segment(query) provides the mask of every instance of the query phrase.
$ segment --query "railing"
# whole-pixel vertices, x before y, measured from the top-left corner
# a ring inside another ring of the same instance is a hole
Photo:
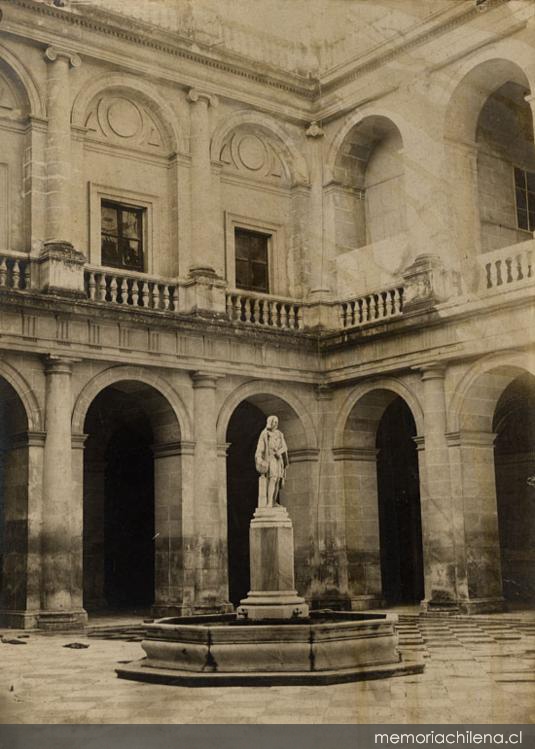
[[[246,293],[234,291],[226,293],[226,307],[227,315],[230,320],[267,328],[293,330],[299,330],[303,329],[302,310],[302,305],[290,299],[274,298],[250,292]]]
[[[535,240],[531,240],[481,255],[479,261],[484,273],[483,280],[483,289],[494,290],[500,287],[514,285],[535,278],[535,271],[533,264],[535,257]]]
[[[361,297],[344,301],[338,304],[340,323],[342,328],[356,327],[371,322],[375,322],[399,316],[403,310],[403,287],[397,287],[373,293]]]
[[[178,311],[178,303],[179,285],[177,281],[172,282],[156,277],[150,277],[132,272],[107,271],[100,268],[90,268],[86,267],[84,274],[84,281],[87,298],[92,301],[103,302],[120,305],[127,305],[147,309],[167,311]]]
[[[23,290],[29,289],[31,285],[31,259],[25,253],[19,253],[11,252],[9,253],[0,253],[0,288]]]

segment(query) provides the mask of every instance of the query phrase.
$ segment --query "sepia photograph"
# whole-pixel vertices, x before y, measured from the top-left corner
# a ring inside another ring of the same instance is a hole
[[[2,730],[46,725],[300,725],[509,727],[511,745],[535,719],[535,0],[0,0],[0,735],[12,749],[25,748]],[[326,749],[353,747],[334,732],[321,742]]]

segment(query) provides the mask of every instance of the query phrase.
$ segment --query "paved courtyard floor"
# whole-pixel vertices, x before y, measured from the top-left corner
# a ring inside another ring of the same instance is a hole
[[[113,670],[118,664],[139,658],[143,655],[135,629],[128,631],[118,628],[69,634],[19,633],[3,630],[0,645],[0,723],[190,723],[457,723],[535,723],[535,616],[496,615],[491,617],[426,618],[402,613],[400,617],[400,646],[406,657],[425,656],[426,668],[423,674],[389,679],[328,686],[280,687],[185,688],[133,682],[117,679]],[[75,642],[90,646],[82,649],[64,647]],[[11,639],[23,639],[26,645],[10,644]]]

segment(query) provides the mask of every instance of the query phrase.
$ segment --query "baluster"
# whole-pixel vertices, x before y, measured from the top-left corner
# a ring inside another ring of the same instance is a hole
[[[527,250],[525,254],[526,258],[526,271],[525,275],[528,279],[532,277],[532,252],[531,250]]]
[[[165,310],[169,310],[170,306],[170,298],[169,287],[166,283],[162,287],[163,309]]]
[[[141,288],[142,306],[146,308],[149,306],[149,286],[148,282],[142,280],[141,284]]]
[[[130,296],[132,305],[135,306],[139,306],[139,283],[136,278],[132,280],[131,292]]]
[[[240,300],[238,295],[231,295],[231,306],[232,310],[231,315],[231,321],[239,321],[241,318],[241,311]]]
[[[252,323],[256,323],[256,301],[254,298],[250,298],[249,301],[249,310],[248,321]]]
[[[170,298],[169,296],[170,306],[170,310],[174,312],[178,311],[178,300],[179,286],[172,286],[169,288]]]
[[[402,289],[393,289],[393,314],[397,314],[401,313],[402,309]]]
[[[272,326],[274,325],[273,318],[273,305],[274,305],[273,301],[269,300],[268,299],[267,306],[267,324],[268,326]]]
[[[229,293],[226,296],[226,313],[227,317],[231,320],[233,319],[233,308],[232,297]]]
[[[117,303],[117,295],[118,287],[117,280],[116,276],[111,276],[110,284],[109,285],[110,301],[113,303]]]
[[[19,288],[20,280],[20,273],[19,260],[14,260],[12,268],[12,288],[17,289]]]
[[[300,305],[296,305],[294,308],[294,316],[295,326],[294,324],[295,329],[300,330],[302,327],[302,309]]]
[[[3,256],[1,259],[0,257],[0,287],[5,287],[7,284],[7,267],[6,260]]]
[[[523,280],[524,276],[523,269],[523,255],[519,253],[519,254],[515,256],[516,277],[514,280]]]
[[[31,264],[28,260],[25,265],[24,270],[24,288],[26,289],[30,289],[31,287]]]
[[[106,280],[104,274],[99,274],[97,282],[97,301],[102,302],[106,301]]]
[[[503,281],[502,276],[502,261],[498,259],[495,263],[496,279],[495,285],[497,286],[502,285]]]
[[[340,325],[343,328],[347,327],[347,303],[341,303],[338,308]]]
[[[97,287],[95,275],[92,271],[88,275],[88,296],[91,301],[95,301],[96,297],[96,291]]]
[[[485,266],[486,278],[486,288],[489,289],[493,287],[492,270],[492,264],[488,262]]]
[[[282,327],[287,329],[289,326],[289,320],[288,307],[286,303],[281,303],[281,325]]]
[[[506,258],[505,260],[506,272],[506,283],[510,283],[513,281],[512,270],[512,258]]]

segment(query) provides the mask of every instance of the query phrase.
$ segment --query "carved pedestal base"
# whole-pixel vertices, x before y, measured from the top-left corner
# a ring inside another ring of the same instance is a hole
[[[294,587],[294,564],[293,531],[291,520],[285,508],[278,505],[274,507],[258,507],[250,525],[250,548],[251,590],[246,598],[241,601],[237,611],[238,617],[254,620],[267,619],[287,619],[308,617],[308,607],[303,598],[298,595]]]

